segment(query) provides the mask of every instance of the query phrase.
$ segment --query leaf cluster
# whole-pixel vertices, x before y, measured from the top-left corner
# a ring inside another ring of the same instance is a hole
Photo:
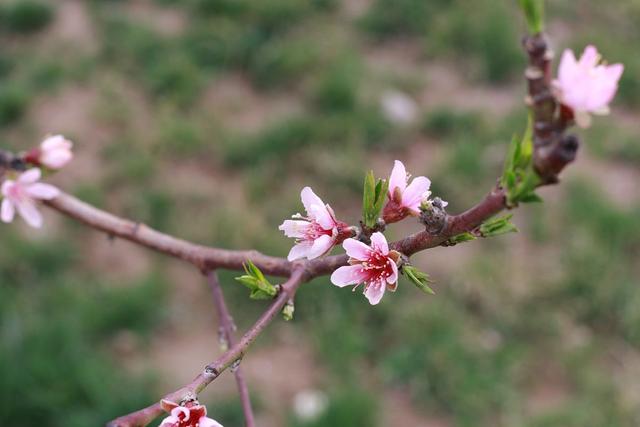
[[[365,177],[363,195],[363,221],[365,226],[371,228],[375,226],[378,220],[379,216],[384,204],[388,188],[388,184],[387,180],[381,179],[376,179],[372,170]]]
[[[246,274],[235,278],[238,281],[247,287],[250,291],[250,299],[262,300],[271,299],[277,295],[277,290],[275,286],[268,281],[258,267],[249,260],[243,265]]]

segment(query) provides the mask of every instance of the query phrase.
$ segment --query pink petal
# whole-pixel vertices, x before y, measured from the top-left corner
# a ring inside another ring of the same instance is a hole
[[[324,202],[316,195],[310,187],[304,187],[301,192],[301,199],[306,210],[308,215],[313,218],[313,211],[312,206],[316,205],[319,206],[324,206]]]
[[[390,199],[393,199],[395,188],[399,188],[402,193],[407,186],[407,175],[405,167],[403,163],[399,160],[395,160],[394,165],[389,180],[389,185],[388,190]]]
[[[42,225],[42,217],[35,204],[32,200],[22,200],[16,204],[17,211],[27,224],[35,228],[40,228]]]
[[[384,255],[388,255],[389,251],[389,249],[387,241],[385,237],[382,233],[378,232],[376,232],[371,235],[372,248],[379,250]]]
[[[72,147],[72,143],[61,135],[48,136],[43,142],[42,142],[40,146],[43,151],[57,150],[60,149],[70,150]]]
[[[8,223],[12,222],[14,218],[15,214],[15,208],[13,204],[9,199],[6,198],[2,200],[0,218],[3,222]]]
[[[293,261],[307,257],[307,255],[312,246],[312,241],[304,241],[294,245],[291,249],[287,257],[289,261]]]
[[[60,190],[53,186],[48,184],[40,183],[33,183],[35,184],[28,185],[25,189],[25,193],[33,198],[45,200],[50,200],[56,197],[60,194]]]
[[[184,414],[184,419],[183,417],[182,421],[188,421],[190,416],[190,411],[187,407],[178,406],[171,411],[171,415],[178,418],[179,420],[179,416],[181,413]]]
[[[343,242],[343,246],[348,256],[354,259],[364,261],[368,259],[371,253],[371,248],[362,242],[352,238],[348,238]]]
[[[310,225],[309,221],[297,220],[286,220],[279,226],[279,230],[284,232],[285,236],[293,238],[303,238],[306,232]]]
[[[15,181],[11,180],[7,180],[3,182],[1,189],[2,195],[5,197],[9,197],[11,190],[11,188],[15,185],[16,185]]]
[[[32,168],[21,174],[17,180],[19,183],[24,184],[29,184],[34,183],[40,180],[41,176],[41,172],[39,168]]]
[[[173,427],[178,425],[180,421],[179,418],[176,417],[172,415],[169,416],[163,419],[159,427],[165,427],[163,426],[169,427]]]
[[[431,183],[429,179],[423,176],[418,177],[414,178],[410,185],[406,189],[403,194],[402,201],[402,205],[416,213],[419,213],[419,207],[422,202],[423,198],[425,194],[429,189]]]
[[[377,305],[381,300],[384,294],[386,288],[386,284],[381,281],[377,281],[369,284],[364,292],[365,297],[368,299],[371,305]]]
[[[331,236],[327,235],[323,235],[315,239],[312,246],[307,253],[307,259],[312,259],[317,258],[327,253],[332,248],[334,244],[334,240]]]
[[[572,78],[577,65],[577,62],[574,53],[570,49],[566,49],[563,53],[560,63],[558,73],[558,84],[563,85],[568,82],[570,82]]]
[[[308,211],[310,217],[314,218],[317,223],[325,230],[331,230],[336,226],[335,221],[329,210],[327,206],[323,205],[312,205]]]
[[[395,284],[398,280],[398,269],[397,265],[393,260],[389,259],[389,264],[390,262],[393,271],[391,275],[386,279],[387,283],[391,284]]]
[[[223,426],[214,420],[210,418],[206,417],[201,417],[199,420],[199,426],[202,427],[223,427]]]
[[[179,406],[178,404],[169,400],[163,399],[162,399],[160,403],[161,408],[166,412],[170,413],[173,409]]]
[[[579,61],[579,66],[586,68],[591,68],[595,67],[598,63],[600,59],[597,49],[592,45],[588,45],[585,49]]]
[[[333,272],[330,279],[333,284],[340,287],[357,284],[359,283],[363,283],[367,276],[366,272],[360,264],[345,266],[339,268]]]

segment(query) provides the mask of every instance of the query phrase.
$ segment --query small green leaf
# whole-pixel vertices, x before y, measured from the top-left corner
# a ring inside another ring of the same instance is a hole
[[[534,192],[530,192],[530,193],[524,195],[520,197],[519,201],[525,203],[539,203],[543,202],[543,199],[538,195]]]
[[[479,231],[482,237],[493,237],[504,234],[518,231],[517,227],[512,223],[510,221],[512,217],[512,213],[504,216],[491,218],[485,222],[479,227]]]
[[[468,232],[464,232],[464,233],[459,234],[450,238],[449,241],[450,243],[455,244],[476,240],[477,238],[473,234]]]
[[[379,179],[376,181],[373,171],[371,171],[365,175],[363,194],[363,222],[368,227],[374,227],[378,219],[386,198],[386,194],[388,189],[388,181]]]
[[[276,296],[278,289],[268,281],[258,267],[249,260],[243,265],[246,274],[235,278],[238,281],[247,287],[250,291],[250,299],[270,299]]]
[[[431,282],[427,274],[419,270],[413,266],[406,264],[402,268],[402,273],[406,275],[409,280],[419,289],[426,293],[434,295],[435,293],[429,285]]]
[[[520,4],[525,16],[530,33],[535,34],[541,33],[544,28],[544,0],[520,0]]]

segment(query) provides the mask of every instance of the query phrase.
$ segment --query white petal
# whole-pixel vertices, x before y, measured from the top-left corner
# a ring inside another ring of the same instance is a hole
[[[314,218],[317,223],[325,230],[332,230],[336,224],[334,219],[327,205],[312,205],[310,211],[308,211],[310,216]]]
[[[386,278],[387,283],[391,284],[395,284],[398,280],[398,269],[397,265],[393,260],[389,259],[389,262],[391,265],[393,272],[388,278]]]

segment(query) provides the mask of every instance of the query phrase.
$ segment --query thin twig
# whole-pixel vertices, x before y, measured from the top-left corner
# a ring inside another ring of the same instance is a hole
[[[223,372],[237,361],[242,359],[250,345],[280,312],[288,300],[293,297],[299,286],[305,281],[309,279],[304,269],[297,265],[293,270],[291,277],[281,286],[281,290],[276,298],[249,330],[245,333],[237,344],[232,347],[216,360],[205,367],[203,371],[191,382],[178,390],[168,394],[163,398],[178,403],[197,395]],[[118,418],[108,423],[107,427],[135,427],[146,426],[163,412],[159,402],[148,407]]]
[[[219,321],[220,331],[220,338],[225,344],[225,348],[233,347],[236,343],[235,334],[236,327],[226,304],[223,292],[215,269],[207,274],[207,279],[211,289],[215,306]],[[255,427],[255,422],[249,392],[247,384],[245,380],[241,366],[237,366],[234,373],[239,393],[245,419],[246,427]]]

